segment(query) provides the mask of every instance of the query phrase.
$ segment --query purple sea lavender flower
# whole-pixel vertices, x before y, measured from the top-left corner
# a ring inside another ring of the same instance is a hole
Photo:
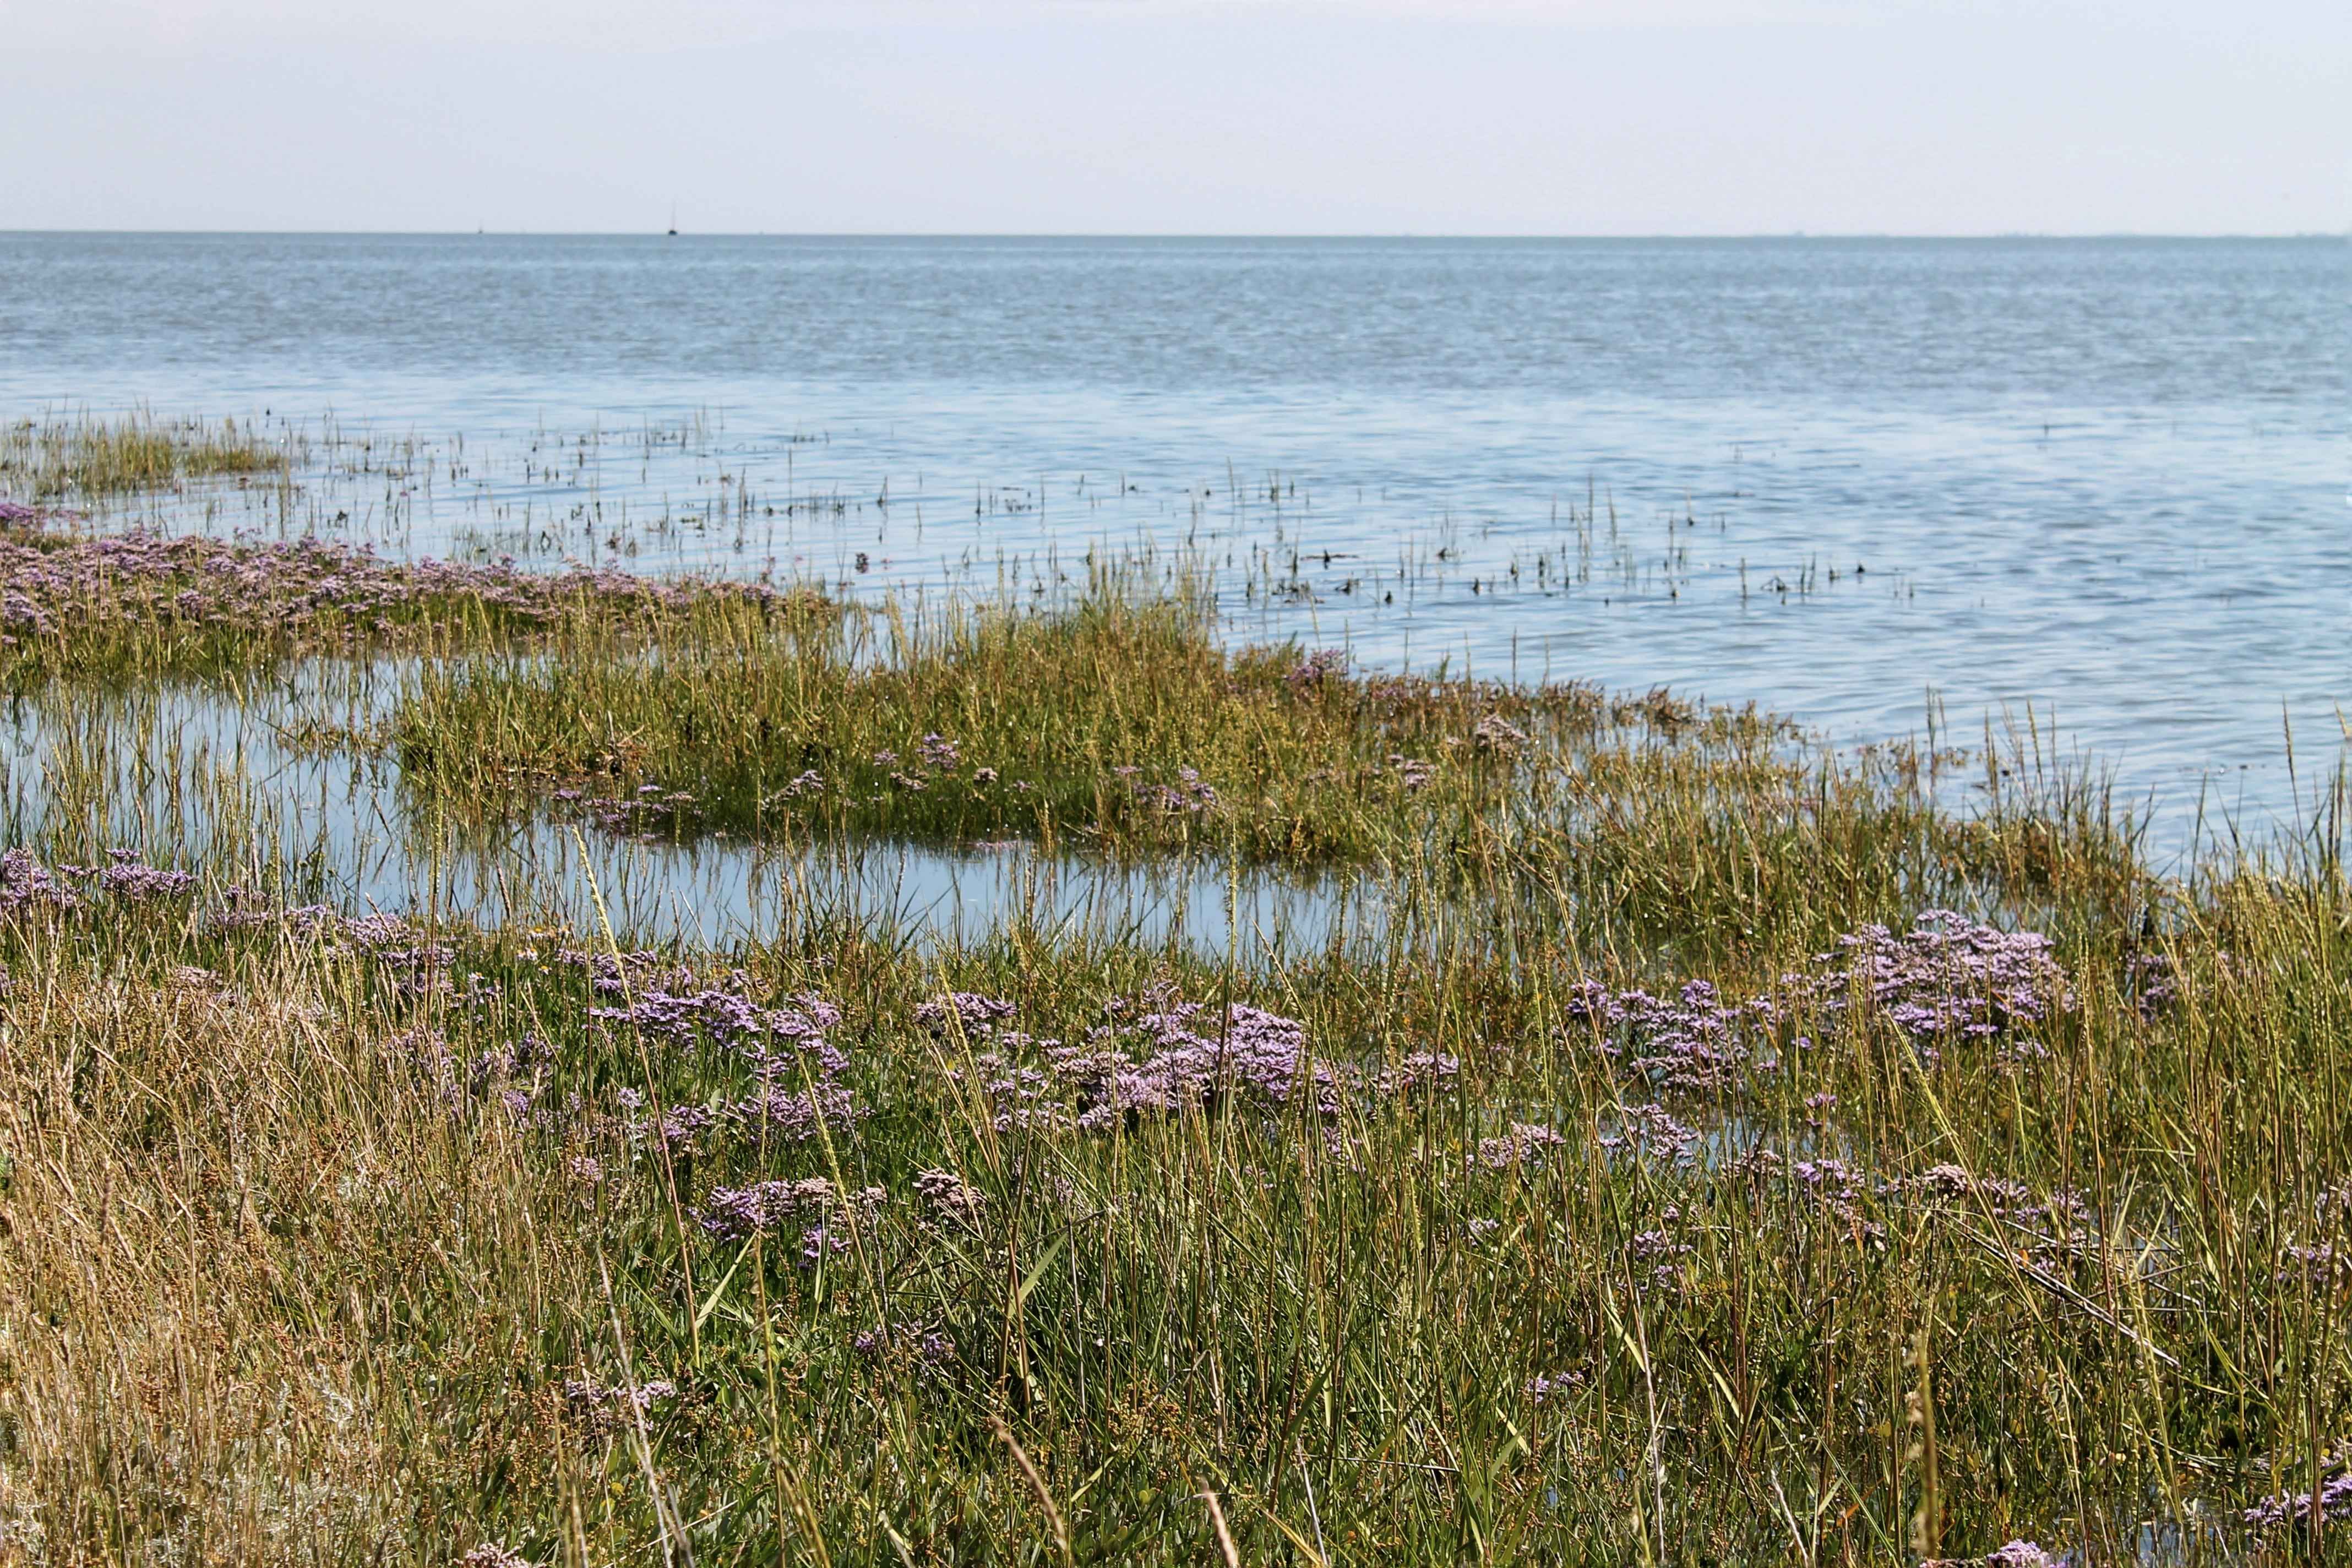
[[[1568,1139],[1552,1128],[1515,1122],[1507,1134],[1480,1140],[1477,1152],[1479,1161],[1491,1168],[1503,1169],[1538,1162],[1546,1151],[1567,1146]]]
[[[564,1381],[561,1389],[566,1406],[583,1434],[600,1436],[632,1426],[659,1405],[677,1397],[677,1384],[667,1379],[653,1379],[633,1387],[606,1385],[592,1376]]]
[[[1409,794],[1417,793],[1434,780],[1436,765],[1424,760],[1401,754],[1390,754],[1386,760],[1398,785]]]
[[[852,1091],[824,1081],[799,1091],[772,1087],[727,1106],[727,1115],[743,1131],[742,1135],[748,1142],[805,1142],[818,1135],[820,1128],[846,1130],[869,1112],[856,1103]]]
[[[1884,926],[1870,926],[1840,939],[1836,951],[1817,956],[1810,987],[1825,1015],[1852,1018],[1858,1007],[1888,1020],[1910,1037],[1931,1064],[1946,1047],[1966,1043],[1988,1046],[2001,1059],[2017,1060],[2046,1054],[2045,1048],[2023,1031],[2072,1005],[2072,994],[2047,938],[2033,932],[2005,933],[1948,910],[1928,910],[1899,938]]]
[[[1081,1128],[1108,1128],[1125,1117],[1147,1111],[1168,1113],[1207,1103],[1215,1093],[1234,1091],[1270,1106],[1288,1105],[1303,1089],[1318,1116],[1337,1116],[1344,1092],[1358,1078],[1353,1069],[1314,1058],[1299,1022],[1237,1003],[1220,1015],[1207,1015],[1202,1005],[1159,998],[1160,1010],[1096,1032],[1084,1046],[1048,1051],[1051,1070],[1087,1106],[1077,1119]],[[1138,1060],[1129,1046],[1150,1051]]]
[[[914,1015],[916,1022],[929,1033],[950,1037],[959,1030],[970,1036],[983,1037],[993,1033],[998,1023],[1017,1016],[1016,1004],[970,992],[950,993],[919,1005]]]
[[[460,1568],[533,1568],[529,1559],[500,1543],[482,1542],[473,1547],[457,1561]]]
[[[772,1180],[740,1188],[714,1188],[695,1217],[704,1230],[719,1240],[742,1241],[798,1226],[801,1259],[805,1266],[854,1246],[856,1234],[873,1224],[887,1198],[881,1188],[868,1188],[845,1196],[826,1178],[809,1178],[797,1181]]]
[[[635,986],[659,990],[680,988],[697,984],[693,971],[681,966],[666,966],[660,954],[649,950],[621,953],[602,950],[558,949],[556,963],[587,971],[593,991],[604,995],[623,995]]]
[[[1930,1559],[1922,1563],[1921,1568],[2063,1568],[2063,1559],[2051,1553],[2033,1541],[2014,1540],[1979,1558]]]
[[[1561,1399],[1573,1393],[1585,1381],[1581,1373],[1570,1372],[1550,1374],[1540,1374],[1528,1380],[1523,1388],[1533,1403],[1540,1405],[1549,1401]]]
[[[625,1124],[631,1136],[648,1138],[673,1156],[699,1152],[715,1135],[718,1119],[707,1107],[697,1105],[669,1107],[657,1117],[639,1115]]]
[[[1658,997],[1640,989],[1615,992],[1587,979],[1569,987],[1563,1005],[1572,1042],[1589,1042],[1604,1056],[1622,1060],[1661,1092],[1715,1093],[1740,1086],[1749,1069],[1752,1055],[1748,1042],[1750,1006],[1726,1002],[1708,981],[1686,982],[1672,999]]]
[[[706,1042],[766,1060],[779,1051],[823,1050],[824,1032],[839,1024],[842,1016],[835,1005],[814,994],[789,997],[787,1007],[761,1008],[739,991],[709,987],[685,995],[647,985],[628,1006],[591,1008],[590,1016],[608,1026],[629,1026],[653,1040],[682,1050],[694,1048]]]
[[[0,855],[0,914],[32,908],[46,908],[64,912],[80,908],[81,899],[59,884],[29,847],[18,847]]]
[[[1124,766],[1112,769],[1112,773],[1128,784],[1130,797],[1145,808],[1160,815],[1180,816],[1205,815],[1216,808],[1220,801],[1219,793],[1191,766],[1180,767],[1176,784],[1157,784],[1142,781],[1138,768]]]
[[[2288,1246],[2281,1248],[2281,1265],[2273,1277],[2278,1283],[2297,1283],[2329,1290],[2352,1280],[2352,1253],[2325,1242],[2311,1246]]]
[[[2323,1521],[2331,1521],[2352,1518],[2352,1443],[2339,1443],[2321,1464],[2322,1480],[2316,1492],[2287,1492],[2266,1498],[2244,1512],[2244,1521],[2259,1532],[2269,1533],[2293,1528],[2308,1528],[2315,1508]]]
[[[1406,1054],[1392,1066],[1383,1069],[1375,1080],[1375,1090],[1383,1097],[1402,1097],[1417,1092],[1441,1095],[1452,1089],[1461,1070],[1458,1058],[1427,1051]]]
[[[1491,755],[1512,756],[1523,751],[1530,744],[1530,736],[1498,714],[1490,713],[1480,720],[1472,731],[1473,745],[1478,751]]]
[[[2169,958],[2163,953],[2140,953],[2131,959],[2126,969],[2126,990],[2131,993],[2137,1012],[2143,1021],[2152,1021],[2168,1010],[2179,998],[2179,974]]]
[[[986,1196],[951,1171],[930,1169],[918,1173],[914,1182],[919,1195],[929,1211],[932,1222],[946,1229],[977,1232],[987,1203]]]
[[[2061,1568],[2061,1560],[2032,1541],[2014,1540],[1987,1554],[1984,1560],[1987,1568]]]
[[[2022,1183],[1999,1176],[1976,1174],[1960,1166],[1946,1163],[1909,1178],[1895,1178],[1879,1188],[1883,1200],[1923,1205],[1931,1212],[1945,1211],[1965,1222],[1990,1219],[2005,1248],[2022,1260],[2049,1268],[2089,1249],[2097,1218],[2084,1196],[2071,1189],[2058,1188],[2042,1196]]]
[[[1657,1105],[1626,1105],[1619,1110],[1616,1131],[1603,1135],[1598,1140],[1602,1149],[1630,1148],[1643,1158],[1664,1159],[1680,1166],[1695,1163],[1693,1152],[1701,1136],[1696,1131],[1681,1123]]]
[[[1028,1131],[1045,1132],[1066,1131],[1074,1124],[1074,1115],[1066,1102],[1055,1096],[1056,1080],[1045,1071],[1013,1063],[998,1051],[976,1053],[972,1061],[977,1087],[991,1109],[997,1131]],[[998,1037],[1007,1048],[1031,1044],[1026,1036],[1008,1033]],[[950,1068],[949,1080],[961,1084],[967,1078],[965,1068]],[[1058,1040],[1038,1042],[1050,1054],[1061,1048]]]
[[[1345,650],[1326,647],[1308,653],[1285,675],[1285,682],[1295,690],[1316,687],[1327,680],[1345,677],[1349,662]]]
[[[97,874],[99,886],[110,893],[136,901],[184,895],[194,889],[198,879],[191,873],[158,868],[143,863],[133,850],[117,849],[109,852],[110,863]]]
[[[897,1321],[879,1328],[860,1331],[852,1342],[854,1350],[862,1360],[910,1365],[921,1376],[929,1380],[942,1375],[954,1361],[957,1347],[954,1339],[940,1330],[928,1329],[917,1321]]]

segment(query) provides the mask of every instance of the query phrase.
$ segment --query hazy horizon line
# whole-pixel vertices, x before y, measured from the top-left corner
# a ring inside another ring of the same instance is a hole
[[[1811,230],[1548,233],[1345,231],[1249,232],[1213,230],[1122,231],[1104,230],[821,230],[649,229],[236,228],[0,227],[0,238],[104,237],[321,237],[395,238],[527,237],[555,239],[699,238],[870,241],[886,240],[1312,242],[1412,241],[1421,242],[1586,243],[1808,241],[1859,242],[1878,241],[1995,242],[2001,241],[2352,241],[2352,225],[2342,230],[2177,232],[2008,230],[1982,232],[1834,231]]]

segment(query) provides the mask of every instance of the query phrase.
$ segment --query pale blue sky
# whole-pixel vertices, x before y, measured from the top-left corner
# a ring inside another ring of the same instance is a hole
[[[2352,225],[2352,5],[2344,0],[0,0],[0,227],[647,230],[667,222],[700,231],[1431,234],[2340,232]]]

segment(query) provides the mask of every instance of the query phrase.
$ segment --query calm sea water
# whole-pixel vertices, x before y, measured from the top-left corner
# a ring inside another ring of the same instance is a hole
[[[1050,592],[1093,547],[1185,552],[1215,567],[1234,634],[1348,646],[1363,663],[1575,678],[1770,705],[1850,743],[1925,732],[1931,704],[1958,740],[2026,716],[2095,756],[2176,829],[2203,807],[2260,830],[2293,810],[2287,732],[2304,792],[2340,757],[2352,685],[2351,249],[2339,240],[1483,242],[0,236],[0,410],[14,418],[79,406],[291,421],[331,452],[291,511],[233,492],[168,497],[113,515],[167,527],[326,529],[408,552],[618,560],[635,568],[819,574],[854,593],[950,584]]]

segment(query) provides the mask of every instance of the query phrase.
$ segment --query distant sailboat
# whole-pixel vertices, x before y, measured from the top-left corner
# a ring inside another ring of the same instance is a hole
[[[675,202],[673,205],[670,220],[670,224],[667,233],[669,237],[677,237],[678,233],[677,226]]]

